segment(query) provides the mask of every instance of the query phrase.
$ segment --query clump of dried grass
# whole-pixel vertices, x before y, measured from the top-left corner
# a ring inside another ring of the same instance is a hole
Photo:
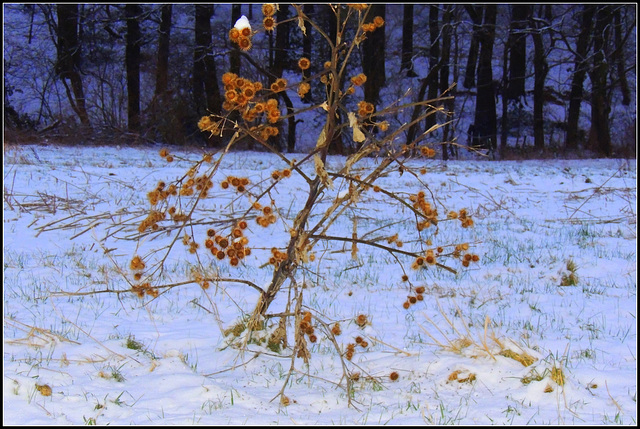
[[[464,354],[474,358],[484,355],[496,360],[496,355],[513,359],[527,368],[538,360],[531,355],[513,340],[501,338],[490,328],[491,320],[489,316],[485,317],[483,331],[474,333],[469,329],[470,323],[466,320],[458,306],[456,304],[456,314],[460,319],[461,323],[457,324],[448,316],[438,301],[439,312],[452,330],[452,334],[444,332],[437,323],[426,315],[424,316],[431,326],[431,330],[419,325],[425,334],[439,347],[444,350],[458,354]],[[459,329],[458,325],[464,327]]]

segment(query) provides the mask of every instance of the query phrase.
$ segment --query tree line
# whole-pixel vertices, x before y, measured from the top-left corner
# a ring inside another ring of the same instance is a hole
[[[335,6],[324,4],[304,4],[301,9],[318,23],[318,28],[300,28],[294,7],[279,3],[273,30],[265,27],[259,4],[121,4],[5,4],[5,127],[50,129],[59,124],[75,123],[84,130],[119,130],[155,141],[178,144],[203,143],[195,123],[206,113],[223,114],[224,98],[220,78],[224,72],[243,73],[270,84],[297,68],[298,57],[310,58],[312,66],[303,72],[306,78],[319,70],[328,54],[316,32],[321,31],[335,39],[337,26]],[[455,130],[460,120],[442,129],[440,136],[445,143],[460,140],[502,157],[514,144],[542,151],[553,145],[564,150],[591,149],[604,156],[613,155],[612,127],[619,127],[620,116],[612,114],[612,108],[630,112],[622,128],[635,128],[635,56],[636,4],[487,4],[417,4],[389,5],[377,3],[367,9],[371,17],[381,17],[387,24],[368,35],[360,47],[359,72],[365,73],[364,100],[375,105],[383,103],[395,81],[408,79],[416,85],[412,98],[436,100],[442,94],[454,95],[456,100],[470,100],[465,106],[451,98],[434,107],[468,117],[466,130]],[[250,54],[229,41],[228,31],[241,16],[246,14],[258,36]],[[289,114],[300,101],[307,104],[322,98],[322,88],[317,86],[298,100],[287,90],[277,94]],[[292,152],[298,148],[295,116],[282,125],[281,148]],[[442,116],[434,114],[407,130],[407,142],[434,125]],[[348,153],[351,149],[338,139],[335,143],[336,153]],[[442,150],[443,159],[457,154],[454,143]],[[204,144],[219,145],[223,137],[209,136]],[[559,119],[549,113],[555,105],[565,114]],[[551,137],[550,126],[560,130],[561,139]],[[411,115],[418,117],[422,112],[415,108]],[[399,113],[397,121],[410,121]]]

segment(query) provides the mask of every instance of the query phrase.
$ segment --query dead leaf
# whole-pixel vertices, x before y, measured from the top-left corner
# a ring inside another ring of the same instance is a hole
[[[320,149],[324,147],[328,144],[326,136],[326,129],[324,126],[318,138],[316,145],[316,149]]]
[[[333,190],[333,183],[327,172],[325,168],[324,163],[319,155],[315,153],[314,157],[315,171],[318,176],[323,184]]]
[[[348,115],[349,123],[353,130],[353,138],[354,142],[360,143],[364,141],[365,141],[366,138],[364,134],[359,127],[357,118],[354,112],[348,112]]]

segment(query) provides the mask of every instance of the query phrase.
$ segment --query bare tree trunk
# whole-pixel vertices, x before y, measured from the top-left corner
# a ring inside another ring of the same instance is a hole
[[[170,40],[170,35],[172,24],[172,4],[166,4],[161,6],[161,19],[159,28],[158,41],[156,79],[155,96],[158,97],[162,95],[168,88],[169,64]]]
[[[89,126],[90,124],[86,107],[81,75],[79,69],[81,54],[81,50],[78,38],[78,4],[58,4],[56,7],[58,20],[57,31],[57,61],[55,67],[56,72],[62,80],[67,90],[67,94],[72,108],[79,118],[83,125]],[[67,78],[71,84],[71,91],[66,83]]]
[[[453,5],[449,4],[445,6],[443,17],[442,30],[442,40],[441,63],[439,83],[439,91],[442,95],[449,87],[449,76],[450,68],[449,68],[451,52],[451,39],[452,29],[451,25]],[[443,133],[443,140],[444,144],[442,150],[442,154],[443,160],[448,160],[450,155],[454,155],[453,146],[447,143],[451,138],[451,125],[446,123]],[[454,108],[454,99],[444,101],[446,111],[453,112]],[[455,95],[455,88],[449,96]]]
[[[578,148],[578,125],[583,94],[583,85],[586,75],[588,66],[587,59],[593,25],[593,21],[595,10],[595,6],[590,4],[585,4],[581,13],[581,24],[575,50],[576,54],[575,63],[571,86],[565,143],[566,148],[572,150]]]
[[[624,45],[622,31],[622,26],[620,9],[618,6],[613,13],[614,21],[615,54],[612,56],[615,58],[616,70],[621,92],[623,97],[622,104],[626,106],[630,105],[631,99],[629,85],[627,81],[626,73],[624,49]]]
[[[407,77],[414,77],[418,75],[414,72],[413,59],[413,35],[414,31],[413,27],[414,13],[414,4],[404,4],[403,9],[403,18],[402,41],[402,50],[401,69],[407,71]]]
[[[517,100],[525,95],[526,59],[526,32],[530,11],[530,6],[522,4],[515,4],[511,6],[512,12],[509,38],[507,43],[509,55],[509,74],[505,100]]]
[[[211,17],[213,13],[213,8],[211,4],[195,4],[195,39],[194,62],[194,74],[193,79],[194,91],[194,95],[199,115],[210,114],[220,114],[222,110],[222,98],[219,89],[215,62],[211,50],[212,37],[211,26]],[[208,140],[209,144],[216,145],[219,143],[219,137],[209,135]]]
[[[592,85],[592,96],[591,103],[592,123],[591,127],[592,142],[597,150],[602,154],[606,156],[611,156],[611,140],[609,124],[610,100],[607,94],[607,86],[608,66],[605,53],[605,47],[609,41],[611,22],[612,24],[612,6],[608,5],[597,6],[595,17],[595,24],[593,36],[594,42],[594,53],[593,57],[594,65],[590,73]]]
[[[484,8],[484,17],[483,24],[479,33],[480,48],[477,77],[477,95],[475,113],[475,136],[480,140],[481,144],[489,149],[493,156],[495,156],[497,133],[497,126],[495,92],[495,87],[493,82],[492,67],[492,60],[495,31],[497,9],[497,5],[487,5],[482,7]]]
[[[509,100],[503,93],[502,102],[501,131],[499,150],[499,158],[503,160],[506,154],[509,130],[509,116],[508,112]],[[502,66],[502,78],[503,88],[508,87],[509,78],[508,73],[508,64],[509,50],[511,49],[510,40],[509,40],[506,47],[503,51]]]
[[[542,36],[542,28],[546,27],[549,23],[541,22],[542,17],[532,21],[532,36],[534,44],[534,81],[533,104],[533,120],[534,142],[534,147],[539,150],[543,150],[545,146],[544,125],[544,116],[543,112],[544,104],[544,86],[549,67],[546,58],[547,53],[544,46],[544,42]]]
[[[380,89],[384,86],[386,81],[385,62],[385,25],[366,35],[367,37],[362,44],[362,63],[363,73],[367,76],[367,80],[364,85],[365,101],[377,105],[379,102]],[[376,16],[380,16],[385,19],[386,4],[375,3],[370,6],[369,15],[371,19]]]
[[[276,19],[279,24],[276,26],[275,44],[273,51],[273,61],[270,65],[270,71],[269,82],[272,83],[278,78],[282,77],[284,69],[289,61],[288,50],[290,46],[291,26],[291,22],[288,21],[290,8],[288,4],[280,4],[276,15]],[[289,116],[288,121],[286,150],[292,153],[295,149],[295,131],[296,127],[295,116]],[[293,104],[286,92],[282,91],[277,94],[284,103],[287,109],[287,115],[294,112]],[[270,138],[275,146],[284,151],[285,145],[282,140],[283,132]]]
[[[473,24],[473,30],[469,48],[469,53],[467,57],[467,65],[465,71],[464,87],[469,89],[476,86],[476,66],[478,61],[479,39],[479,34],[482,24],[482,6],[464,5],[465,9],[472,20]]]
[[[230,61],[230,66],[229,71],[236,74],[240,74],[240,68],[241,64],[240,59],[240,52],[238,47],[234,43],[231,49],[229,61]],[[242,9],[242,4],[232,4],[231,25],[233,26],[238,19],[242,16],[241,7]]]
[[[441,68],[441,63],[439,62],[440,52],[439,41],[440,35],[438,21],[438,5],[431,5],[429,9],[429,30],[430,38],[429,61],[429,66],[433,73],[429,73],[430,77],[429,86],[427,97],[432,100],[438,98],[439,82],[439,72]],[[425,130],[430,129],[436,122],[436,115],[429,115],[425,120]]]
[[[127,26],[125,57],[127,81],[127,91],[128,107],[127,111],[129,131],[136,132],[140,130],[140,51],[141,35],[139,19],[141,12],[141,6],[137,4],[125,4],[125,11]]]

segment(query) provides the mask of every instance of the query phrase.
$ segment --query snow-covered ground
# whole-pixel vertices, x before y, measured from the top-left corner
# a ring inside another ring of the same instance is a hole
[[[340,357],[329,337],[319,329],[308,366],[298,359],[285,391],[288,407],[277,397],[291,367],[290,348],[277,353],[260,344],[247,344],[243,352],[232,346],[222,333],[255,307],[258,292],[242,283],[221,283],[204,290],[194,283],[162,291],[157,299],[140,299],[130,292],[71,295],[67,293],[127,289],[128,264],[134,254],[146,255],[168,243],[165,235],[139,242],[126,239],[141,219],[134,216],[148,206],[147,194],[160,180],[171,181],[183,176],[190,160],[200,159],[198,151],[172,151],[179,159],[168,166],[156,148],[64,147],[50,146],[4,147],[3,311],[4,361],[3,419],[5,424],[504,424],[637,424],[637,168],[635,160],[468,161],[409,161],[410,165],[428,168],[424,175],[396,174],[381,178],[378,185],[406,197],[428,187],[440,208],[468,210],[476,222],[472,229],[450,228],[444,223],[433,245],[468,242],[481,261],[456,271],[410,270],[411,260],[394,259],[379,248],[360,245],[356,260],[351,258],[351,244],[316,248],[317,259],[298,273],[297,281],[305,282],[304,309],[326,322],[340,322],[343,332],[335,338],[342,351],[360,335],[369,347],[357,346],[352,360],[346,362],[348,373],[360,375],[347,393]],[[306,183],[294,174],[270,194],[280,209],[278,222],[265,229],[252,222],[246,232],[254,250],[237,268],[202,257],[200,263],[223,276],[246,279],[263,288],[270,278],[269,249],[285,245],[290,224],[304,200]],[[247,176],[253,184],[269,183],[271,171],[287,167],[278,156],[263,153],[243,152],[226,155],[203,208],[194,213],[204,230],[240,208],[243,202],[218,185],[226,175]],[[379,194],[368,192],[332,228],[331,234],[352,237],[353,217],[357,215],[360,238],[398,234],[408,251],[414,246],[409,213],[383,203]],[[178,246],[167,259],[163,282],[182,282],[198,260]],[[410,287],[424,287],[423,300],[404,310]],[[272,311],[283,311],[287,293],[284,288]],[[327,168],[344,165],[344,157],[331,157]],[[353,319],[365,314],[370,322],[362,329]],[[339,185],[326,197],[326,204],[343,190]],[[363,173],[379,161],[367,158]],[[402,282],[403,265],[410,282]],[[119,231],[117,223],[133,226]]]

